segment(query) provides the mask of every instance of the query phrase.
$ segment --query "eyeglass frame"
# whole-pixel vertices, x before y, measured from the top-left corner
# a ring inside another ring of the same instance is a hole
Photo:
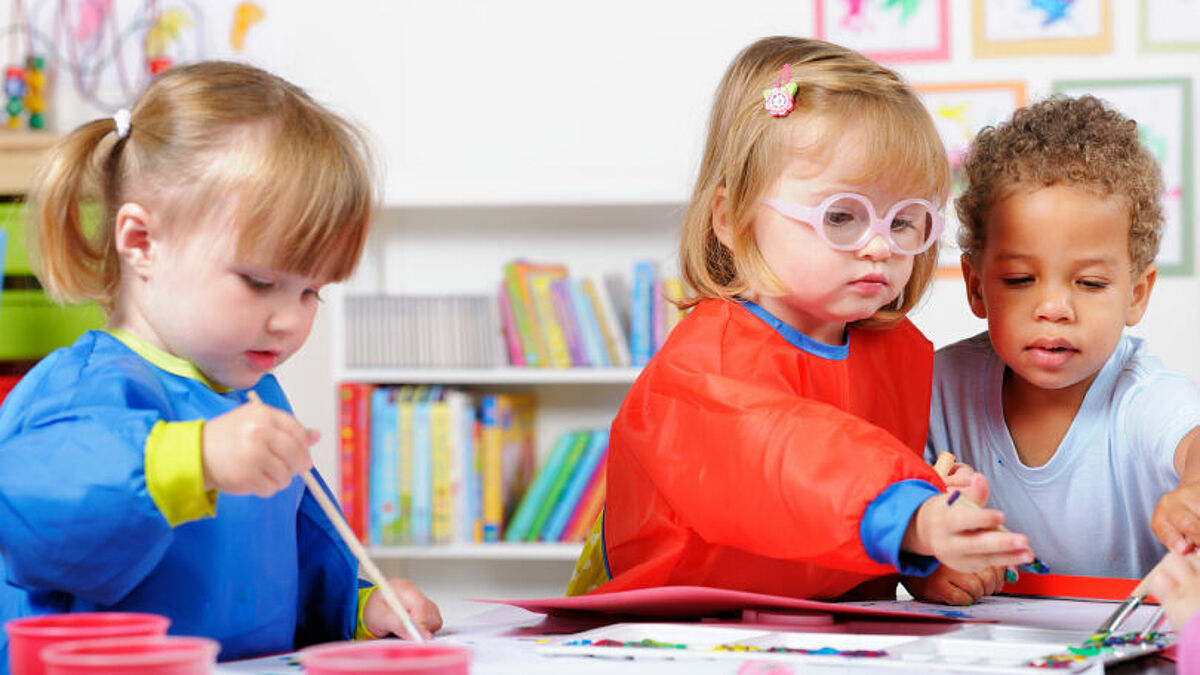
[[[938,240],[944,228],[945,220],[940,208],[928,200],[911,198],[899,201],[890,207],[883,218],[879,218],[871,201],[862,194],[843,192],[828,196],[816,206],[808,206],[774,198],[763,198],[763,203],[789,219],[809,225],[823,242],[832,249],[843,251],[857,251],[867,244],[875,234],[881,236],[893,253],[916,256],[930,249]],[[868,227],[856,242],[846,245],[836,244],[829,239],[820,223],[831,205],[844,198],[850,198],[866,206],[870,222]],[[904,208],[914,204],[926,207],[931,217],[931,229],[928,239],[920,249],[906,250],[899,247],[892,238],[890,224],[893,218]]]

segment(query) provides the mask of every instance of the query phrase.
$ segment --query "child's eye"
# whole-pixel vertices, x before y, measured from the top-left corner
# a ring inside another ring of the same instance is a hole
[[[319,302],[323,302],[323,298],[321,297],[319,288],[310,288],[305,290],[303,294],[306,297],[310,297],[314,298]]]
[[[1005,286],[1012,287],[1018,287],[1027,285],[1033,282],[1033,277],[1029,275],[1020,275],[1016,276],[1003,277],[1001,281]]]
[[[894,232],[900,232],[911,229],[915,229],[915,224],[911,219],[905,218],[894,218],[891,224],[891,230]]]
[[[1100,290],[1107,288],[1110,283],[1104,280],[1092,279],[1080,279],[1077,283],[1087,289]]]
[[[846,211],[839,211],[831,209],[826,212],[824,220],[826,225],[832,227],[844,227],[854,225],[856,221],[854,214]]]
[[[259,291],[266,291],[271,289],[275,286],[274,282],[247,274],[242,274],[240,275],[243,280],[252,290]]]

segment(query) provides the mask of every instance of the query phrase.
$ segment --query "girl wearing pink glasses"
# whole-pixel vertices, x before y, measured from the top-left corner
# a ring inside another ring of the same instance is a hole
[[[700,585],[807,598],[864,597],[894,592],[897,575],[952,575],[991,593],[1002,584],[1002,568],[1034,560],[1025,535],[998,530],[1004,514],[988,509],[954,508],[941,478],[922,460],[929,410],[933,347],[904,316],[920,300],[934,269],[950,177],[946,154],[929,115],[911,89],[895,74],[854,51],[811,39],[772,37],[755,42],[734,58],[717,91],[701,170],[682,229],[681,259],[684,276],[693,291],[689,313],[635,382],[611,428],[606,506],[567,592],[602,592],[668,585]],[[986,502],[987,482],[977,475],[962,493],[979,504]]]

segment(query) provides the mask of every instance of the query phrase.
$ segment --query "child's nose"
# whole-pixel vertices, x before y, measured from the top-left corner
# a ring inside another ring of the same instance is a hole
[[[276,307],[268,318],[267,330],[272,333],[291,333],[299,330],[305,320],[305,311],[299,304],[294,305],[290,303],[284,306]]]
[[[1037,312],[1038,318],[1054,321],[1064,321],[1073,319],[1073,306],[1071,302],[1069,292],[1061,288],[1048,288],[1041,297],[1037,306]]]
[[[884,237],[878,234],[874,234],[856,253],[857,257],[869,260],[880,261],[886,260],[890,258],[892,254],[889,244]]]

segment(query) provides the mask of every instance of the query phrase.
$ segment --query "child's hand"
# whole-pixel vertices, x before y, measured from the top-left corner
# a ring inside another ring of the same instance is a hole
[[[202,464],[206,489],[214,489],[231,494],[251,494],[268,498],[288,485],[294,477],[313,466],[309,448],[320,436],[314,431],[309,431],[291,414],[252,399],[238,408],[207,421],[202,427]]]
[[[976,572],[991,567],[1007,567],[1030,562],[1035,558],[1025,535],[996,529],[1003,523],[1004,515],[998,510],[972,507],[965,504],[952,506],[948,504],[949,495],[943,494],[926,500],[917,510],[910,522],[901,544],[902,550],[922,555],[932,555],[944,564],[962,572]],[[986,479],[977,472],[962,493],[976,504],[985,504],[988,491]]]
[[[1000,591],[1004,584],[1005,576],[1005,568],[1001,567],[986,568],[980,571],[971,573],[960,572],[945,565],[941,565],[926,577],[910,576],[902,576],[902,582],[916,600],[962,606],[970,605],[984,596],[993,594]]]
[[[1177,488],[1163,496],[1158,503],[1151,521],[1152,529],[1159,540],[1171,551],[1182,554],[1192,551],[1200,540],[1200,480],[1180,484]]]
[[[960,462],[955,462],[952,466],[949,472],[943,479],[948,489],[959,489],[964,490],[969,487],[973,476],[977,474],[974,469],[968,464]]]
[[[423,637],[428,638],[442,626],[442,619],[438,607],[408,580],[395,578],[389,580],[390,585]],[[363,611],[363,622],[366,629],[373,635],[380,637],[391,635],[407,637],[402,620],[388,606],[381,592],[377,591],[371,594]]]
[[[1183,555],[1170,551],[1162,561],[1146,578],[1146,583],[1149,590],[1163,605],[1169,620],[1177,632],[1183,631],[1184,627],[1200,608],[1200,554],[1194,553]]]

